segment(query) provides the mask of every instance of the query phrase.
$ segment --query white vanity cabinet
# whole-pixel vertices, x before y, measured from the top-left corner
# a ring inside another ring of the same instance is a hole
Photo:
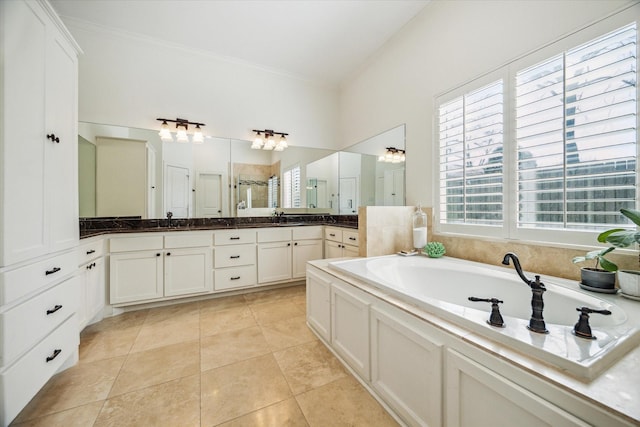
[[[304,279],[307,261],[322,258],[322,226],[301,226],[299,227],[279,227],[259,229],[257,234],[258,244],[258,283],[266,283],[286,281],[297,279]]]
[[[306,305],[307,321],[316,332],[327,342],[331,342],[331,281],[328,275],[319,272],[315,269],[308,267],[306,281]]]
[[[357,230],[335,227],[325,227],[325,258],[354,257],[359,256],[359,234]]]
[[[0,277],[0,338],[2,342],[2,360],[0,364],[0,425],[8,425],[53,374],[77,362],[79,337],[76,313],[78,306],[78,262],[75,250],[79,239],[77,183],[77,108],[78,54],[80,50],[48,2],[29,0],[0,1],[0,116]]]
[[[105,282],[104,243],[104,239],[101,237],[92,239],[78,247],[78,274],[80,281],[80,296],[78,310],[78,319],[80,331],[89,324],[102,320],[102,313],[105,306],[106,293]]]
[[[224,291],[234,289],[247,288],[257,286],[256,246],[256,229],[248,229],[246,230],[228,230],[216,231],[214,235],[215,248],[214,251],[214,260],[215,274],[214,287],[215,291]]]
[[[142,236],[122,237],[110,237],[110,303],[114,305],[122,305],[173,297],[213,292],[212,271],[212,232],[175,232],[164,235],[160,233],[151,233]]]

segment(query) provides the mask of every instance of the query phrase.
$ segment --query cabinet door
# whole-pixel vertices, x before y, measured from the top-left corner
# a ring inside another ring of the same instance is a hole
[[[371,378],[372,386],[395,411],[410,425],[420,425],[437,426],[442,425],[442,394],[441,390],[442,370],[442,343],[433,337],[427,335],[428,327],[423,323],[396,309],[380,305],[371,308]]]
[[[547,401],[454,350],[448,349],[447,354],[445,391],[446,389],[446,416],[448,426],[458,426],[477,425],[535,427],[543,425],[551,425],[555,427],[570,426],[585,426],[589,425]]]
[[[331,282],[322,275],[316,273],[310,268],[307,273],[306,286],[307,321],[312,328],[323,338],[329,343],[331,339]]]
[[[193,248],[191,249],[174,249],[165,251],[164,268],[165,272],[164,281],[164,296],[170,296],[209,292],[213,291],[212,270],[212,252],[210,248]]]
[[[331,241],[325,241],[325,258],[339,258],[343,256],[342,244],[337,242]]]
[[[162,251],[153,251],[133,252],[112,254],[110,261],[110,304],[117,304],[147,300],[159,298],[163,296],[163,256]]]
[[[344,285],[337,281],[332,283],[331,298],[332,313],[331,322],[331,342],[333,347],[356,372],[366,381],[370,380],[369,316],[369,300],[365,294],[349,285]]]
[[[46,254],[48,250],[48,231],[46,227],[45,202],[45,145],[50,142],[46,139],[44,106],[46,73],[45,54],[47,47],[47,18],[37,4],[18,1],[1,1],[0,6],[0,38],[2,57],[1,63],[3,79],[2,93],[3,101],[1,134],[1,163],[0,172],[3,176],[1,193],[3,198],[0,219],[2,223],[2,246],[0,267]]]
[[[291,241],[286,242],[282,242],[258,244],[258,283],[266,283],[280,281],[285,281],[291,279],[292,269],[292,254]]]
[[[322,240],[300,240],[298,241],[294,241],[293,245],[292,278],[303,278],[306,273],[306,263],[311,260],[322,259],[323,249]]]
[[[51,26],[46,54],[47,75],[46,92],[46,125],[45,130],[47,134],[55,134],[55,142],[47,139],[45,143],[45,166],[46,174],[45,178],[46,212],[49,230],[51,234],[50,251],[54,252],[73,247],[79,240],[78,210],[77,121],[77,56],[64,37],[57,29]]]
[[[94,323],[96,321],[102,320],[101,314],[104,308],[106,291],[105,284],[105,279],[104,258],[99,258],[91,262],[91,268],[86,269],[85,292],[85,298],[84,303],[86,315],[86,324]]]
[[[350,245],[343,245],[342,248],[343,248],[343,252],[342,253],[344,257],[358,257],[359,255],[359,247]]]

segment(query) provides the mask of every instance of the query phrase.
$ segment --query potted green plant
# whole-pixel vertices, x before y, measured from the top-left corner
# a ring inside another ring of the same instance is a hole
[[[602,232],[598,237],[598,241],[611,244],[615,247],[624,248],[640,242],[640,231],[627,229],[617,228]],[[635,297],[640,297],[640,271],[628,270],[618,270],[618,279],[621,290],[624,295]],[[637,226],[640,226],[640,211],[629,209],[621,209],[620,212]],[[616,270],[617,266],[613,264]]]
[[[588,252],[583,256],[574,257],[572,261],[578,263],[590,260],[595,260],[595,267],[581,267],[581,286],[588,288],[595,288],[599,290],[609,290],[615,288],[615,273],[618,268],[617,265],[605,258],[605,255],[613,251],[616,247],[609,247]]]

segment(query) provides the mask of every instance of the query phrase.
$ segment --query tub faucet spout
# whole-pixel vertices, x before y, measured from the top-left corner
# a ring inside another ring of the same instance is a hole
[[[509,265],[509,260],[512,260],[517,273],[520,277],[530,288],[532,292],[532,298],[531,303],[532,309],[532,313],[528,327],[531,331],[539,333],[548,333],[543,316],[543,309],[544,307],[543,294],[546,290],[545,285],[540,280],[540,276],[536,274],[535,280],[531,280],[526,277],[523,272],[518,258],[514,253],[508,252],[503,259],[502,264]]]

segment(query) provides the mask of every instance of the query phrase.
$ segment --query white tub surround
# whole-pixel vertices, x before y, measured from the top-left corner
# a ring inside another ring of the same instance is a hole
[[[640,373],[637,368],[640,358],[638,343],[639,304],[614,295],[595,296],[578,290],[577,283],[555,278],[541,277],[546,286],[544,315],[550,334],[533,333],[526,329],[531,311],[531,291],[511,268],[494,267],[450,258],[439,258],[387,256],[353,260],[310,262],[307,276],[307,318],[310,326],[332,351],[356,374],[360,381],[400,419],[409,425],[464,425],[472,418],[475,424],[518,420],[518,425],[594,425],[598,426],[637,425],[640,421]],[[575,308],[583,305],[612,311],[612,316],[591,315],[590,321],[596,340],[577,339],[571,332],[579,314]],[[500,307],[507,327],[497,328],[487,325],[491,307],[489,303],[467,301],[468,296],[502,299]]]

